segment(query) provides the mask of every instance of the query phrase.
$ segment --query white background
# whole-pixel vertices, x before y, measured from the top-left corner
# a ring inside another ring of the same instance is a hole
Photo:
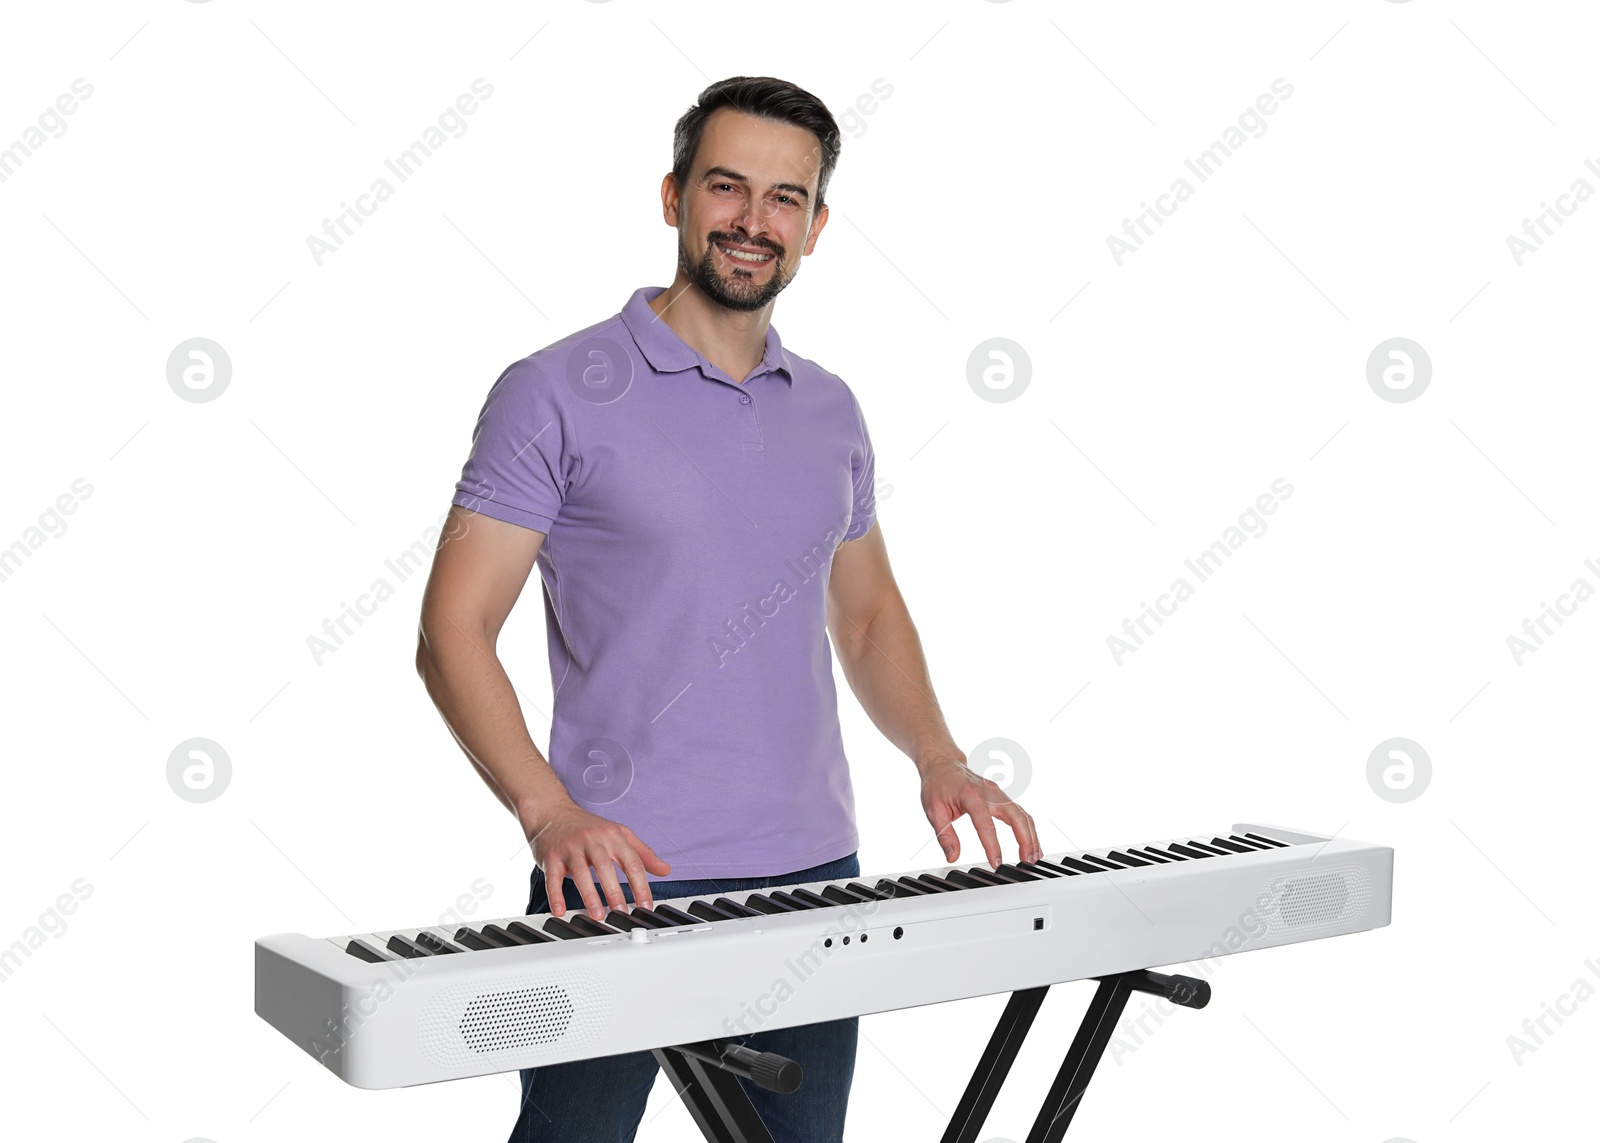
[[[858,393],[877,447],[881,524],[957,740],[1011,739],[1027,752],[1007,777],[1052,852],[1271,822],[1395,847],[1394,921],[1390,928],[1214,961],[1212,1006],[1179,1014],[1098,1073],[1068,1138],[1353,1141],[1572,1138],[1600,1040],[1600,1002],[1584,1000],[1519,1063],[1507,1039],[1586,978],[1600,945],[1593,900],[1597,603],[1577,610],[1519,665],[1506,640],[1600,561],[1593,506],[1595,256],[1600,205],[1585,201],[1519,266],[1506,240],[1600,162],[1594,13],[1583,4],[1337,2],[1087,6],[1035,2],[777,5],[688,3],[271,4],[221,1],[6,6],[0,146],[19,140],[80,77],[93,93],[0,184],[5,389],[0,547],[20,540],[79,478],[93,491],[0,585],[7,682],[0,947],[21,939],[79,878],[91,893],[0,987],[0,1065],[9,1135],[165,1141],[504,1137],[518,1106],[513,1075],[371,1094],[343,1086],[252,1014],[252,940],[285,929],[319,935],[424,923],[483,881],[478,917],[521,911],[530,863],[515,826],[460,755],[412,669],[422,574],[398,584],[383,563],[426,535],[447,507],[486,390],[509,362],[618,310],[634,288],[670,281],[674,249],[657,200],[674,121],[707,83],[736,73],[781,75],[813,91],[840,117],[880,79],[893,91],[849,120],[826,232],[774,313],[786,344],[843,376]],[[937,1139],[1005,997],[864,1018],[849,1138]],[[839,679],[866,873],[937,864],[911,764],[875,732]],[[467,124],[320,266],[306,242],[481,77],[494,87]],[[1294,495],[1134,653],[1117,663],[1106,642],[1281,477]],[[984,1136],[1022,1139],[1093,986],[1054,988]],[[528,592],[501,642],[536,741],[547,742],[550,687],[537,591]],[[205,805],[176,797],[165,775],[175,745],[203,735],[231,757],[232,783]],[[167,356],[194,336],[224,347],[233,377],[216,401],[183,401],[166,383]],[[1426,348],[1432,381],[1415,401],[1382,400],[1366,380],[1368,354],[1394,336]],[[1015,401],[982,400],[967,382],[968,354],[992,336],[1024,347],[1032,381]],[[1401,735],[1432,757],[1432,784],[1401,805],[1368,786],[1368,754]],[[1294,91],[1205,183],[1185,169],[1281,78]],[[381,575],[398,590],[318,665],[306,639]],[[1120,266],[1106,239],[1181,176],[1195,192]],[[699,1138],[660,1080],[640,1140]],[[962,859],[982,860],[965,822]]]

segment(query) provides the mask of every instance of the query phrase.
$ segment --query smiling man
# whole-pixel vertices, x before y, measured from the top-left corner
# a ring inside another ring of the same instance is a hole
[[[660,185],[664,221],[677,232],[677,271],[671,286],[637,288],[619,313],[513,363],[485,401],[423,601],[416,666],[449,728],[485,781],[518,820],[535,858],[528,913],[583,911],[596,921],[659,898],[698,897],[859,875],[853,795],[837,712],[828,636],[849,685],[879,730],[916,764],[922,807],[950,862],[959,854],[953,822],[969,814],[992,866],[1002,861],[996,820],[1012,827],[1022,860],[1041,856],[1031,816],[967,766],[936,703],[916,630],[891,572],[875,507],[873,450],[860,407],[844,380],[785,348],[770,323],[775,300],[815,248],[829,215],[824,196],[840,150],[840,131],[824,104],[781,79],[736,77],[709,86],[675,126],[673,168]],[[643,1051],[522,1071],[523,1102],[512,1140],[593,1143],[633,1140],[658,1068],[653,1054]],[[728,1037],[799,1061],[805,1078],[798,1092],[781,1096],[741,1080],[777,1143],[840,1141],[856,1052],[856,1020],[753,1030],[747,1013]],[[554,698],[548,759],[534,746],[495,648],[499,632],[536,562],[541,574]],[[676,996],[617,997],[617,1020],[632,1006],[674,1004]]]

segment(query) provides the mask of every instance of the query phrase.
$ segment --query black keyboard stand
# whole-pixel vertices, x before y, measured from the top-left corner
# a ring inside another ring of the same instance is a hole
[[[737,1077],[741,1076],[766,1089],[788,1095],[799,1088],[803,1073],[799,1064],[780,1055],[755,1051],[729,1040],[709,1040],[653,1050],[653,1054],[681,1097],[697,1125],[710,1143],[773,1143],[772,1137]]]
[[[709,1143],[773,1143],[772,1137],[736,1076],[742,1076],[767,1089],[787,1094],[799,1088],[803,1072],[798,1064],[782,1056],[754,1051],[730,1040],[713,1040],[656,1049],[653,1053]],[[1178,1006],[1204,1008],[1211,998],[1210,984],[1191,977],[1138,970],[1097,978],[1097,989],[1025,1143],[1060,1143],[1133,992],[1160,994]],[[1012,993],[940,1143],[974,1143],[1049,989],[1048,985]]]
[[[1210,1001],[1210,985],[1195,978],[1138,970],[1097,978],[1099,985],[1025,1143],[1060,1143],[1130,997],[1136,991],[1162,995],[1179,1006],[1201,1009]],[[1013,992],[940,1143],[974,1143],[1050,985]]]

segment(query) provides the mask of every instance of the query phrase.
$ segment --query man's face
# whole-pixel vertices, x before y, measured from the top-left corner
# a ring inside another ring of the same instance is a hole
[[[686,186],[680,189],[674,209],[670,175],[666,181],[667,215],[679,232],[679,265],[685,275],[713,301],[731,310],[752,311],[766,307],[796,275],[802,255],[810,254],[827,217],[826,207],[814,214],[820,154],[816,137],[804,128],[751,116],[725,107],[709,118]]]

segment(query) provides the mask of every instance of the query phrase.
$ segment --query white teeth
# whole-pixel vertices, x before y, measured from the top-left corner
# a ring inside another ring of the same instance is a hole
[[[760,263],[771,259],[772,254],[752,254],[731,250],[720,245],[717,247],[730,257],[743,261]]]

